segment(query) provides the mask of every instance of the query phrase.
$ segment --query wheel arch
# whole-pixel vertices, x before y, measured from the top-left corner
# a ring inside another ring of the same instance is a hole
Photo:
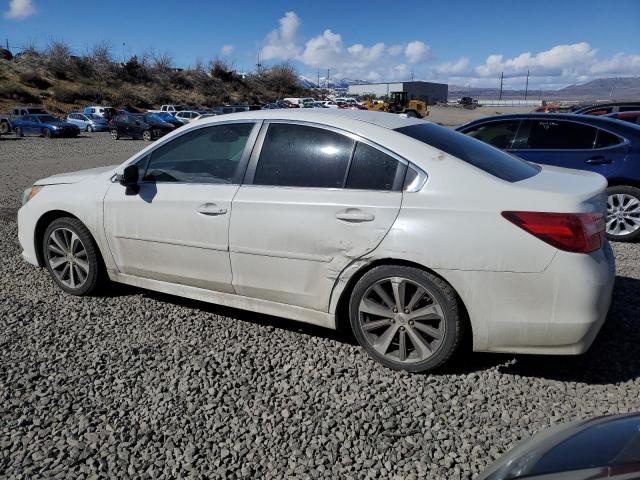
[[[448,284],[455,293],[460,305],[463,320],[465,327],[465,331],[462,346],[462,350],[471,351],[471,340],[473,336],[473,330],[468,311],[463,299],[450,282],[435,271],[425,266],[415,262],[407,260],[394,258],[381,258],[372,261],[363,265],[350,275],[345,286],[339,294],[335,310],[335,315],[336,329],[343,332],[347,332],[351,329],[350,325],[348,307],[350,296],[357,282],[369,271],[377,267],[386,265],[393,266],[402,266],[416,268],[429,273],[439,278]],[[336,285],[340,282],[339,278]]]
[[[640,188],[640,179],[636,180],[627,178],[613,178],[608,180],[608,187],[624,186],[628,186],[638,188]]]
[[[54,220],[66,217],[73,218],[81,222],[85,227],[89,233],[96,247],[101,262],[104,262],[103,256],[99,244],[88,225],[80,218],[76,215],[65,210],[61,210],[50,210],[41,215],[36,224],[34,232],[34,245],[38,264],[41,268],[45,266],[42,248],[42,243],[46,229]]]

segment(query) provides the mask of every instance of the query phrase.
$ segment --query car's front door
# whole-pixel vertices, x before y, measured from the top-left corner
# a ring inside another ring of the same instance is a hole
[[[104,200],[104,226],[110,248],[119,271],[125,274],[225,292],[233,293],[228,243],[231,202],[239,187],[258,128],[253,122],[243,122],[201,127],[187,132],[161,145],[139,161],[141,181],[137,193],[116,183],[111,185]]]
[[[516,143],[511,152],[531,162],[597,172],[605,176],[610,176],[620,165],[626,156],[629,148],[622,138],[604,130],[591,126],[568,120],[544,119],[523,121]]]
[[[230,251],[234,288],[238,294],[327,312],[331,291],[342,270],[355,260],[376,248],[394,223],[400,208],[402,196],[401,186],[406,169],[406,162],[362,139],[337,131],[314,125],[279,122],[264,123],[244,181],[233,201],[230,231]]]

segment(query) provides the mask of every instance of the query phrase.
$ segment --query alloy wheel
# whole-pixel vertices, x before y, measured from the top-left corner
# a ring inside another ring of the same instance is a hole
[[[74,289],[80,288],[87,280],[89,273],[89,263],[86,248],[76,233],[69,229],[60,227],[52,231],[47,241],[47,259],[53,273],[59,282],[68,287]]]
[[[115,129],[111,129],[110,133],[112,138],[116,140],[120,139],[119,138],[119,135],[117,130]]]
[[[640,201],[635,196],[623,193],[618,193],[607,196],[607,209],[606,232],[611,235],[620,236],[628,235],[634,232],[640,228]]]
[[[390,277],[378,281],[369,287],[363,296],[358,311],[360,324],[365,337],[372,347],[380,354],[395,362],[408,363],[420,362],[432,357],[444,341],[446,324],[442,307],[431,292],[414,281],[400,277]]]
[[[143,132],[143,140],[146,141],[150,141],[152,140],[152,136],[150,131],[147,130]]]

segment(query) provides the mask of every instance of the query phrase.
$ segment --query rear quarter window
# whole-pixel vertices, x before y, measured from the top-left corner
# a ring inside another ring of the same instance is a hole
[[[517,182],[532,177],[540,171],[540,167],[502,151],[485,143],[458,132],[433,124],[425,123],[398,128],[396,131],[443,151],[496,177],[509,182]]]

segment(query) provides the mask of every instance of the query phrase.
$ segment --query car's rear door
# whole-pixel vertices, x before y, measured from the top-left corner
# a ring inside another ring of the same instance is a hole
[[[361,138],[319,125],[277,121],[264,124],[253,152],[245,181],[233,200],[229,240],[234,289],[238,294],[327,312],[331,291],[342,270],[353,261],[376,248],[394,223],[400,209],[402,196],[401,187],[406,170],[406,162]]]
[[[104,201],[104,219],[105,233],[116,264],[121,273],[134,276],[225,292],[233,293],[228,244],[231,201],[239,188],[258,129],[257,123],[244,121],[202,126],[173,138],[157,147],[139,161],[142,179],[137,192],[115,183],[110,186]]]
[[[523,122],[518,137],[511,152],[534,163],[547,164],[576,169],[593,171],[608,177],[618,168],[628,153],[628,145],[622,138],[608,131],[574,121],[554,119],[532,119]]]

